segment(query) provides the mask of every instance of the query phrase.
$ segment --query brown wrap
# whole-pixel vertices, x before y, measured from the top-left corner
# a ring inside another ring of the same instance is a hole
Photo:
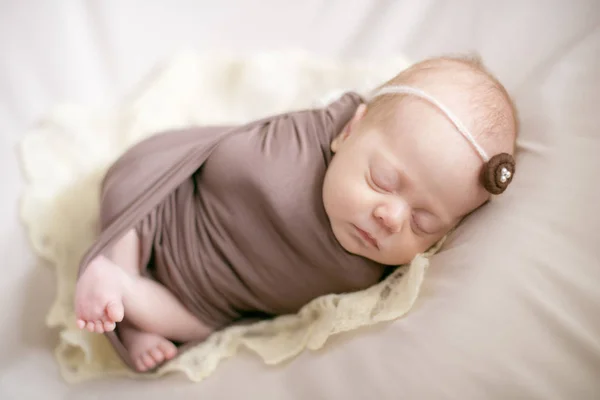
[[[352,116],[361,99],[357,94],[349,93],[324,108],[286,113],[262,119],[242,126],[194,128],[157,134],[131,148],[110,168],[103,183],[100,220],[102,228],[98,238],[81,261],[80,274],[92,258],[102,253],[131,228],[135,228],[141,238],[142,256],[141,271],[169,288],[191,312],[215,330],[255,316],[267,317],[296,312],[309,301],[324,294],[356,291],[374,284],[382,277],[384,266],[348,253],[337,242],[330,228],[321,198],[324,174],[331,159],[330,142]],[[123,360],[132,368],[133,363],[115,331],[106,335]]]

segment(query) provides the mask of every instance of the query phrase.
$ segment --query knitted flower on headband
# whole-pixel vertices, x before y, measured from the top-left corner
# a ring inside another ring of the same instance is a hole
[[[506,153],[501,153],[493,157],[482,167],[481,180],[484,187],[488,192],[495,195],[500,194],[506,189],[512,180],[515,170],[515,162],[512,156]]]

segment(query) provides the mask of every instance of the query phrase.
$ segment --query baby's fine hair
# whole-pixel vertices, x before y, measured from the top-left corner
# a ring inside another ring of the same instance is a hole
[[[477,55],[445,56],[428,59],[414,64],[378,87],[375,91],[390,85],[405,85],[417,87],[426,90],[428,85],[451,85],[460,87],[461,95],[467,95],[470,112],[474,119],[472,134],[481,141],[492,140],[510,140],[514,151],[514,145],[519,127],[516,107],[508,92],[495,76],[491,74]],[[407,96],[395,94],[385,94],[375,98],[367,104],[367,112],[365,116],[365,123],[384,124],[393,120],[398,105]]]

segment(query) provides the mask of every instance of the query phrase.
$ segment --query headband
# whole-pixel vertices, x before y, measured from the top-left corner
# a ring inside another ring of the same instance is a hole
[[[473,147],[483,161],[483,165],[480,176],[481,182],[486,190],[490,193],[496,195],[502,193],[507,187],[512,180],[515,170],[515,162],[512,156],[507,153],[500,153],[490,158],[486,152],[477,142],[473,136],[452,111],[436,99],[422,90],[415,87],[396,85],[381,88],[371,96],[371,100],[379,96],[390,94],[404,94],[413,95],[423,99],[434,105],[444,113],[462,135]]]

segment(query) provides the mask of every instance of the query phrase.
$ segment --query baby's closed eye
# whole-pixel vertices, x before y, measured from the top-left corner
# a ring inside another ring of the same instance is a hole
[[[369,173],[370,179],[375,186],[382,191],[391,193],[398,190],[400,184],[399,177],[396,171],[392,169],[386,168],[371,168]]]
[[[434,215],[429,212],[425,210],[415,210],[412,214],[413,223],[418,231],[423,234],[428,235],[432,235],[438,233],[441,229],[441,225],[438,220]]]

